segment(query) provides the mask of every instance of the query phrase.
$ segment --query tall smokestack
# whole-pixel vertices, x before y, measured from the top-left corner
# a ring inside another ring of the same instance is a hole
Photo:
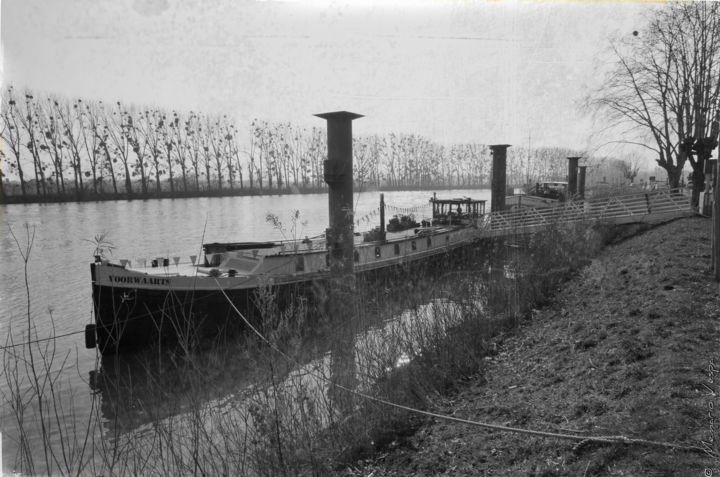
[[[328,159],[324,163],[324,179],[329,187],[329,227],[326,234],[326,238],[330,257],[329,264],[331,275],[340,276],[353,273],[354,220],[353,215],[353,166],[352,143],[352,120],[363,117],[362,115],[344,111],[318,114],[316,116],[327,120],[327,131]]]
[[[511,146],[507,144],[502,144],[498,145],[490,145],[492,156],[491,198],[491,212],[500,211],[505,210],[506,184],[506,166],[507,148]]]
[[[380,195],[380,240],[385,241],[386,239],[385,215],[385,206],[384,195],[382,192]]]
[[[586,172],[587,166],[579,166],[578,185],[578,193],[580,198],[584,200],[585,198],[585,190],[586,176]]]
[[[578,162],[581,157],[568,157],[568,195],[567,200],[572,200],[577,193],[578,166]]]

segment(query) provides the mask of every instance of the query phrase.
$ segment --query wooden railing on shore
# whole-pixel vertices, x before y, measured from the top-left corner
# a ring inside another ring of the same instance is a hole
[[[638,222],[650,223],[694,214],[689,198],[682,192],[677,190],[664,189],[623,195],[595,200],[571,201],[557,207],[516,209],[508,211],[495,212],[485,215],[479,223],[480,237],[493,237],[521,233],[529,233],[537,231],[552,224],[567,223],[582,221],[605,221],[616,224],[624,224]]]

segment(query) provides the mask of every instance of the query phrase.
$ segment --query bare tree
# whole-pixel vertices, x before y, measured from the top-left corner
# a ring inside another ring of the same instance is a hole
[[[190,162],[194,172],[194,190],[199,192],[200,188],[199,180],[200,174],[199,166],[201,157],[200,152],[202,147],[200,135],[202,131],[202,127],[200,117],[195,113],[191,111],[189,116],[185,123],[185,135],[187,139],[186,142],[189,154]]]
[[[217,174],[218,191],[221,191],[223,187],[223,176],[222,172],[223,166],[223,161],[222,134],[220,130],[220,122],[219,118],[213,119],[206,117],[205,142],[204,148],[206,156],[206,166],[208,173],[208,177],[210,174],[210,165],[214,166]],[[208,184],[210,187],[209,177],[208,178]]]
[[[383,175],[381,169],[381,164],[385,156],[386,143],[384,138],[376,135],[367,138],[368,148],[368,157],[367,161],[368,171],[368,181],[375,187],[379,188],[382,184]]]
[[[633,37],[613,43],[612,48],[617,60],[617,66],[606,79],[601,90],[594,93],[590,103],[599,109],[608,113],[610,119],[620,121],[628,126],[621,141],[647,147],[657,155],[656,163],[667,171],[670,187],[678,187],[684,165],[689,159],[694,171],[694,202],[704,181],[703,167],[710,151],[715,147],[711,131],[718,118],[718,101],[720,70],[720,4],[712,2],[685,2],[671,4],[655,11],[646,28],[641,33],[633,32]]]
[[[176,164],[180,166],[183,188],[184,193],[188,191],[187,178],[187,172],[188,164],[187,160],[189,151],[188,146],[188,142],[186,133],[187,129],[184,124],[181,127],[181,118],[177,112],[173,110],[172,117],[169,122],[170,131],[175,147]]]
[[[33,95],[29,91],[25,91],[25,110],[19,116],[21,125],[22,125],[26,135],[26,147],[31,154],[33,160],[37,197],[43,197],[47,196],[45,176],[45,166],[42,162],[37,138],[39,125],[35,110],[36,108]]]
[[[622,174],[623,178],[630,182],[632,184],[639,173],[640,167],[637,157],[630,159],[618,159],[613,161],[612,164]]]
[[[43,141],[39,146],[40,150],[48,154],[54,169],[54,173],[56,193],[60,194],[64,197],[66,190],[64,176],[64,166],[65,154],[60,121],[54,111],[53,103],[58,103],[53,98],[47,98],[47,103],[44,108],[40,104],[36,104],[35,116],[37,120],[40,130],[39,138]]]
[[[227,171],[227,179],[230,191],[234,190],[235,186],[235,177],[236,169],[234,165],[235,159],[232,149],[233,136],[231,132],[231,124],[225,114],[216,123],[216,130],[212,134],[215,154],[218,162],[216,167],[220,168],[222,163]]]
[[[162,154],[161,147],[161,132],[160,128],[163,123],[161,111],[156,110],[148,111],[147,109],[143,114],[143,120],[135,126],[139,128],[140,134],[147,145],[149,154],[152,161],[151,165],[155,176],[156,193],[160,194],[162,190],[161,181],[161,176],[164,172],[160,162]]]
[[[2,109],[0,113],[0,117],[2,120],[2,126],[0,133],[4,145],[10,148],[13,156],[14,162],[10,163],[10,167],[18,172],[22,197],[25,199],[27,194],[23,168],[21,158],[22,140],[20,134],[19,115],[21,114],[18,109],[12,86],[10,86],[4,92],[2,96]],[[4,157],[7,158],[4,147],[3,149]]]
[[[146,158],[149,152],[150,147],[150,143],[148,135],[143,133],[148,128],[147,117],[148,111],[135,114],[132,107],[128,113],[130,120],[130,126],[127,130],[126,137],[136,158],[135,170],[139,172],[141,180],[141,190],[143,195],[146,195],[148,191],[148,182],[147,171],[148,163],[146,163]]]
[[[98,106],[97,110],[98,116],[98,124],[102,124],[102,128],[98,130],[97,138],[99,142],[98,145],[104,156],[104,160],[102,164],[103,168],[107,169],[110,175],[114,194],[118,195],[117,180],[115,173],[115,169],[113,164],[117,161],[110,152],[109,138],[110,134],[110,127],[107,117],[107,113],[102,102],[98,102]]]
[[[319,189],[324,187],[323,168],[323,162],[327,156],[326,141],[324,131],[317,127],[313,127],[307,140],[306,151],[308,158],[307,160],[311,178],[314,182],[314,186]]]
[[[73,101],[72,108],[70,104],[67,100],[63,101],[56,99],[53,101],[54,109],[54,113],[59,119],[63,136],[62,145],[69,150],[71,165],[73,174],[75,193],[78,198],[82,198],[84,193],[84,187],[82,171],[81,141],[83,124],[82,115],[82,100]]]
[[[130,169],[130,153],[132,149],[131,140],[131,131],[133,128],[133,118],[126,108],[125,109],[119,101],[116,104],[117,108],[110,116],[106,116],[108,128],[109,139],[113,147],[114,156],[113,161],[120,160],[124,170],[125,188],[126,193],[130,196],[133,194],[132,183],[132,175]]]
[[[235,127],[231,122],[224,118],[223,125],[221,129],[221,133],[224,140],[224,144],[223,153],[226,160],[230,184],[230,189],[234,188],[235,173],[237,173],[241,191],[243,188],[243,174],[239,148],[237,142],[237,131]]]
[[[353,141],[352,152],[353,152],[354,176],[355,181],[359,184],[361,188],[368,182],[371,168],[371,157],[367,139],[363,137],[355,137],[351,140]]]
[[[244,178],[242,168],[242,162],[240,156],[240,151],[237,139],[238,131],[234,124],[229,124],[226,130],[226,136],[228,152],[231,159],[229,160],[234,160],[235,168],[238,173],[238,179],[240,186],[240,190],[244,189]]]
[[[250,166],[253,170],[249,174],[256,174],[257,182],[261,195],[263,191],[263,166],[264,156],[266,148],[265,143],[265,131],[268,127],[267,122],[259,122],[257,119],[252,122],[251,127],[250,160]],[[251,181],[251,188],[252,186],[252,179]]]
[[[82,126],[80,130],[82,137],[82,146],[89,163],[90,171],[85,172],[86,177],[92,176],[93,188],[93,193],[98,194],[98,183],[102,192],[102,158],[103,151],[100,145],[100,139],[101,137],[99,121],[101,110],[98,103],[92,102],[85,102],[83,108],[79,108],[78,116]]]

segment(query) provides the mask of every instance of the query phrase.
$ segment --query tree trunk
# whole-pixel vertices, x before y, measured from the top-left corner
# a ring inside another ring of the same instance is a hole
[[[138,166],[140,170],[141,180],[141,191],[143,195],[147,195],[148,190],[146,173],[144,163],[144,158],[137,146],[135,151],[138,161]]]
[[[244,188],[243,182],[243,178],[242,167],[239,158],[237,158],[237,167],[239,178],[238,176],[240,191]]]
[[[184,192],[188,192],[187,181],[187,177],[186,166],[183,158],[181,162],[181,169],[182,177]]]
[[[77,172],[79,187],[79,191],[77,191],[77,197],[81,199],[84,197],[84,188],[83,175],[81,163],[81,158],[78,152],[76,156],[77,166]]]
[[[98,182],[96,166],[94,164],[92,167],[93,187],[93,191],[96,196],[98,193],[97,184]]]
[[[211,177],[209,160],[206,159],[205,165],[206,173],[207,190],[209,191],[212,190]]]
[[[36,186],[36,191],[37,197],[41,197],[41,184],[40,180],[41,164],[39,164],[39,159],[31,148],[32,156],[33,154],[34,171]],[[42,185],[44,193],[44,180]]]
[[[129,197],[133,195],[132,185],[131,181],[131,177],[129,169],[127,162],[127,159],[123,162],[125,174],[125,186],[126,192]]]
[[[665,168],[668,175],[668,184],[671,189],[679,188],[680,184],[680,180],[682,176],[682,169],[675,166],[670,166]]]
[[[228,156],[226,165],[227,167],[229,188],[231,191],[234,190],[234,172],[232,166],[232,161],[230,157],[229,158]]]
[[[158,158],[154,158],[155,166],[155,174],[156,188],[156,192],[159,196],[162,190],[161,188],[160,171],[159,166],[160,168],[160,166]]]
[[[215,164],[218,176],[218,190],[221,191],[222,189],[222,164],[221,164],[219,156],[216,156],[216,160],[215,158],[216,163]]]
[[[61,191],[61,185],[60,187],[61,179],[62,175],[58,167],[57,163],[56,162],[54,166],[55,172],[55,193],[59,195],[60,195]],[[62,192],[64,195],[64,186]]]
[[[172,162],[171,153],[169,149],[167,155],[168,168],[169,178],[171,196],[172,194],[173,196],[175,191],[174,186],[174,179],[172,167]]]
[[[196,159],[193,163],[194,175],[194,180],[195,184],[194,185],[194,189],[195,191],[199,191],[199,176],[198,163]]]
[[[107,163],[111,176],[113,188],[113,192],[116,196],[118,194],[117,185],[112,159],[107,146],[104,142],[103,145],[103,149],[105,153]]]
[[[23,170],[20,161],[20,155],[18,151],[15,151],[17,168],[20,182],[21,191],[21,195],[23,199],[25,199],[27,194],[26,189],[26,185],[25,183]]]

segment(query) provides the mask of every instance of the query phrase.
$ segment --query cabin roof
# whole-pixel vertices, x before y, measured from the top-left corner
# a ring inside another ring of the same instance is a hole
[[[441,199],[431,198],[430,201],[437,204],[460,204],[477,203],[477,204],[487,202],[484,200],[479,200],[468,198]]]

